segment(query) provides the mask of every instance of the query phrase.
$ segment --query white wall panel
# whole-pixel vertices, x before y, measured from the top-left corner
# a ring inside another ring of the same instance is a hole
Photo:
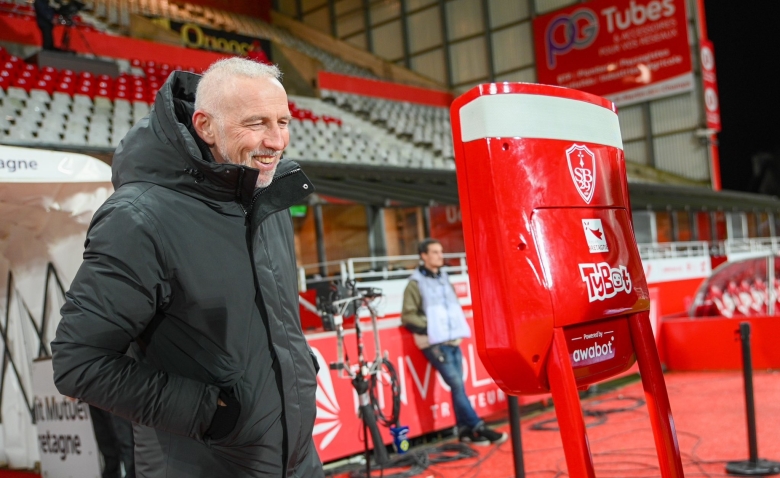
[[[307,12],[317,7],[327,4],[327,0],[302,0],[301,3],[303,12]]]
[[[645,140],[638,140],[640,141],[624,142],[624,152],[626,161],[629,161],[633,163],[643,164],[647,165],[649,163],[647,155],[647,146]]]
[[[696,180],[709,180],[709,171],[706,148],[692,132],[686,132],[654,138],[656,168]]]
[[[340,39],[362,30],[365,28],[364,15],[361,9],[360,10],[337,17],[337,33]]]
[[[493,57],[494,67],[496,72],[501,72],[515,69],[532,64],[534,60],[534,55],[532,39],[532,31],[530,22],[525,22],[515,26],[507,28],[492,34],[493,46]]]
[[[406,3],[406,12],[412,11],[419,8],[437,3],[437,0],[404,0]]]
[[[489,0],[490,25],[494,28],[509,24],[518,21],[529,18],[528,2],[524,0]]]
[[[448,34],[450,40],[455,40],[484,31],[484,22],[482,9],[480,0],[453,0],[446,3],[446,7]]]
[[[367,50],[367,46],[366,37],[364,33],[360,33],[351,37],[343,39],[348,43],[362,49]]]
[[[506,81],[509,82],[515,82],[536,83],[536,75],[535,68],[532,66],[521,70],[496,76],[496,82],[502,82]]]
[[[289,16],[295,18],[297,14],[296,5],[294,0],[284,0],[279,3],[279,11],[284,14]],[[152,4],[153,7],[156,4]]]
[[[403,56],[402,35],[401,20],[397,20],[378,27],[373,27],[372,32],[372,43],[375,54],[383,58],[390,60],[395,60]]]
[[[328,8],[323,8],[315,11],[304,16],[303,21],[306,24],[322,32],[329,34],[331,33],[330,18]]]
[[[697,100],[697,95],[695,91],[651,102],[651,114],[652,130],[655,135],[670,132],[696,128],[699,124],[700,112],[700,107]]]
[[[384,0],[371,6],[370,11],[371,21],[372,25],[394,18],[400,17],[400,0]]]
[[[632,214],[634,232],[637,243],[642,244],[655,242],[654,226],[655,218],[654,213],[647,211],[633,211]]]
[[[338,16],[346,12],[350,12],[357,9],[362,9],[362,0],[339,0],[334,3],[336,14]]]
[[[623,141],[628,141],[639,138],[643,138],[645,135],[645,125],[642,105],[636,105],[632,106],[618,108],[618,114]]]
[[[542,14],[550,12],[579,2],[575,0],[533,0],[536,4],[536,11],[538,14]]]
[[[465,93],[474,87],[485,82],[474,82],[476,83],[471,83],[455,88],[452,90],[455,97],[459,96]]]
[[[478,80],[488,76],[488,70],[484,37],[477,37],[456,44],[450,45],[450,57],[452,72],[452,80],[455,85],[466,82]]]
[[[444,56],[444,50],[440,48],[411,58],[411,63],[412,69],[423,75],[440,82],[441,83],[446,84],[446,68]]]
[[[410,51],[413,53],[428,48],[442,44],[440,14],[438,8],[431,8],[408,16],[408,22]]]

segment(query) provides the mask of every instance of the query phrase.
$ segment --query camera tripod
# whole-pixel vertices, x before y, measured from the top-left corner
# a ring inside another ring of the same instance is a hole
[[[75,30],[80,35],[81,39],[88,50],[93,56],[95,53],[82,31],[77,28],[73,19],[73,15],[74,15],[83,8],[84,4],[77,1],[73,1],[64,4],[58,9],[59,19],[58,23],[64,26],[63,34],[60,43],[60,50],[75,54],[76,52],[70,48],[71,36],[71,32]]]
[[[387,358],[382,357],[377,322],[377,311],[372,302],[383,294],[380,289],[374,288],[358,288],[354,282],[348,282],[346,298],[336,298],[320,304],[321,314],[324,322],[332,324],[337,334],[337,361],[329,364],[330,370],[338,371],[340,378],[349,378],[359,398],[359,415],[363,423],[364,449],[366,460],[366,474],[370,477],[371,463],[371,455],[368,444],[368,434],[370,433],[374,448],[374,461],[381,466],[388,464],[390,460],[378,427],[377,420],[378,415],[384,425],[388,426],[397,424],[400,405],[400,390],[395,369]],[[382,373],[389,375],[393,391],[393,411],[390,417],[384,416],[376,396],[379,378]],[[350,364],[348,355],[344,346],[344,316],[354,316],[358,359],[357,364]],[[363,328],[360,315],[361,310],[367,310],[370,318],[370,324],[374,338],[375,351],[373,360],[367,361],[363,343]]]

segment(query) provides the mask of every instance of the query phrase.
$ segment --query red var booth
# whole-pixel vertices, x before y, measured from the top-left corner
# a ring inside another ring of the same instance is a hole
[[[522,395],[552,392],[571,477],[595,477],[577,389],[626,371],[636,360],[639,364],[663,477],[683,477],[682,466],[670,407],[650,322],[648,290],[633,233],[622,142],[615,105],[606,99],[574,90],[535,84],[504,83],[479,85],[455,100],[451,109],[457,173],[479,355],[494,380],[509,394]]]

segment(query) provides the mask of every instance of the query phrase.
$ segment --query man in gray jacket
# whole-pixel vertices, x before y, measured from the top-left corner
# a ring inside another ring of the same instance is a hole
[[[123,140],[112,159],[114,193],[96,213],[88,231],[83,262],[69,290],[52,348],[55,385],[65,395],[77,398],[134,422],[136,473],[139,477],[191,478],[196,477],[323,477],[323,469],[312,442],[317,364],[307,344],[299,322],[292,221],[287,208],[302,201],[314,188],[297,164],[280,158],[289,140],[290,111],[278,68],[234,57],[214,64],[202,77],[184,72],[173,73],[158,94],[150,114],[136,124]]]
[[[461,442],[482,446],[504,443],[508,438],[508,434],[496,432],[486,426],[476,413],[466,393],[463,381],[461,342],[463,338],[471,337],[471,331],[452,285],[445,270],[443,247],[437,239],[427,238],[419,244],[418,250],[422,264],[412,274],[404,293],[401,320],[403,325],[414,334],[415,343],[450,388],[458,433]]]

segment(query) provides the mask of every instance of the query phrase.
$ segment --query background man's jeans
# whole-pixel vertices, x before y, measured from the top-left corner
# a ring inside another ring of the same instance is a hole
[[[482,422],[472,407],[466,394],[462,378],[462,355],[460,347],[441,344],[421,350],[426,357],[440,374],[451,390],[454,411],[459,429],[466,427],[473,428]]]
[[[132,425],[129,421],[103,410],[90,405],[89,408],[98,447],[104,459],[104,469],[101,478],[121,478],[120,462],[125,469],[124,478],[135,478],[134,449],[134,441]]]

